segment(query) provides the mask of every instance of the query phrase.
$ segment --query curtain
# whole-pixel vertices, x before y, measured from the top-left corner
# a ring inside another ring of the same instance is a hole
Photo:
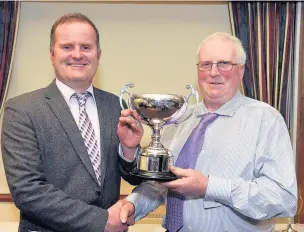
[[[232,29],[232,33],[242,41],[247,55],[247,61],[245,67],[245,74],[241,86],[241,90],[244,95],[267,103],[273,106],[281,113],[285,120],[288,127],[290,128],[290,120],[292,108],[292,84],[293,78],[294,34],[296,11],[296,2],[229,2],[229,10]]]
[[[0,4],[0,96],[1,112],[2,112],[7,91],[8,87],[9,79],[12,68],[13,57],[17,34],[20,10],[20,1],[1,1]]]

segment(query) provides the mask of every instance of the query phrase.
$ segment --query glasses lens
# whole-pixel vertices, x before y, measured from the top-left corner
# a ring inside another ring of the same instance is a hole
[[[218,62],[217,65],[218,65],[218,69],[222,71],[229,71],[231,70],[233,65],[231,64],[233,63],[227,62]]]
[[[204,62],[202,63],[198,63],[198,66],[199,70],[204,71],[209,71],[211,69],[212,63],[208,62]]]

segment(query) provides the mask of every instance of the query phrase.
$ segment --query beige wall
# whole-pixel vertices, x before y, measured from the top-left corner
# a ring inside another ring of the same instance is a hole
[[[197,4],[183,4],[165,3],[159,4],[83,3],[21,2],[21,14],[15,56],[8,94],[8,98],[46,86],[54,77],[53,70],[50,62],[48,49],[49,43],[49,34],[53,21],[65,13],[70,12],[80,12],[86,14],[94,21],[100,32],[102,49],[103,53],[98,71],[95,78],[96,86],[108,91],[118,94],[125,83],[132,81],[136,87],[130,91],[136,92],[177,93],[185,95],[189,93],[185,88],[186,84],[196,85],[196,49],[201,40],[209,34],[218,31],[230,32],[230,24],[227,3]],[[17,211],[11,204],[0,204],[0,221],[13,220],[18,220]],[[1,161],[0,164],[0,193],[8,193],[8,190]],[[122,194],[130,193],[131,187],[123,182]],[[144,145],[149,141],[150,131],[146,130]]]

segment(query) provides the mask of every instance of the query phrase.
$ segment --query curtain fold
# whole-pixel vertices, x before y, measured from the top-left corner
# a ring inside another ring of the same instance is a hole
[[[293,71],[294,43],[296,6],[296,2],[229,2],[229,10],[232,29],[232,33],[242,41],[247,54],[247,61],[245,67],[245,73],[241,88],[242,93],[246,96],[266,102],[276,108],[283,116],[289,129],[290,127],[290,120],[292,108],[292,85]]]
[[[20,11],[20,1],[1,1],[0,4],[0,103],[1,105],[0,112],[2,112],[8,88],[9,81],[11,72],[17,35],[19,19]]]

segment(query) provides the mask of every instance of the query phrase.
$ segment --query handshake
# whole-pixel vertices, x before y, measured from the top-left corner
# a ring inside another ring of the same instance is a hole
[[[130,202],[125,199],[121,200],[120,200],[108,209],[108,218],[107,223],[105,228],[105,232],[126,232],[128,231],[128,227],[135,224],[134,215],[135,210],[135,206]]]

